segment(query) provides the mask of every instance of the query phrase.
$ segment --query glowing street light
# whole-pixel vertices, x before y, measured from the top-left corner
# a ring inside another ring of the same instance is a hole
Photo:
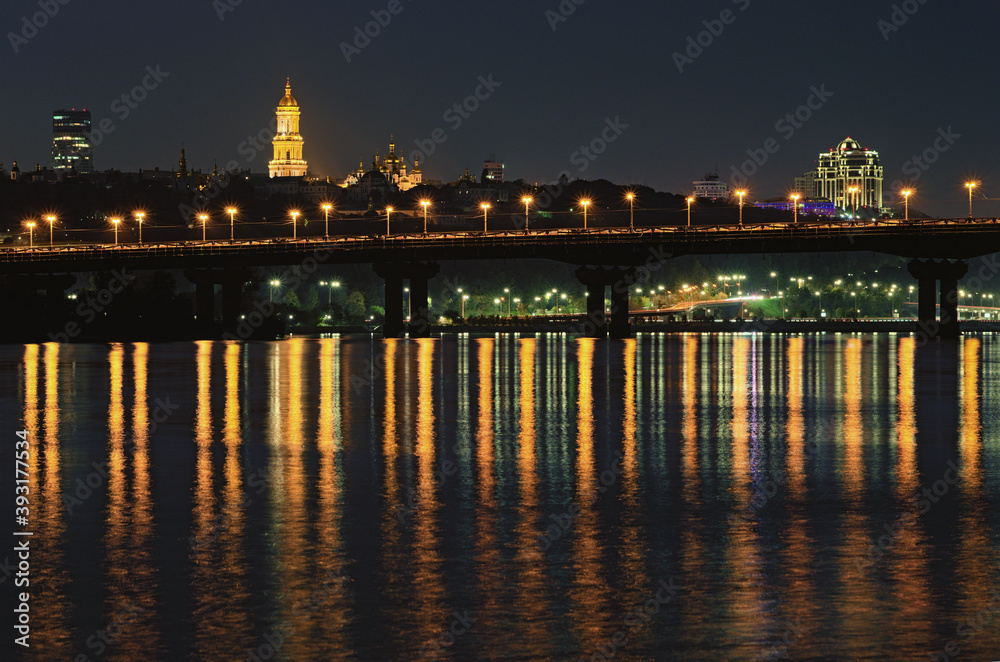
[[[505,297],[501,298],[506,300],[508,304],[508,317],[512,316],[511,315],[511,303],[510,292],[509,288],[504,288]]]
[[[853,211],[852,209],[852,221],[856,220],[857,194],[859,192],[859,188],[857,186],[853,186],[848,189],[852,196]]]
[[[583,206],[584,212],[584,217],[583,229],[587,231],[587,214],[588,208],[591,203],[590,199],[584,199],[579,202]]]
[[[528,231],[529,217],[529,208],[533,200],[530,196],[526,196],[521,199],[525,206],[525,233],[529,232]]]
[[[276,279],[269,282],[270,287],[269,292],[269,302],[273,302],[273,296],[274,288],[281,285],[281,281]]]
[[[145,216],[145,212],[135,212],[135,216],[137,220],[139,232],[138,241],[140,245],[142,242],[142,224]]]
[[[687,227],[690,228],[691,224],[691,209],[692,205],[695,200],[694,196],[690,196],[686,198],[687,206]]]
[[[329,286],[328,295],[328,306],[332,304],[332,289],[340,287],[340,281],[329,281],[331,282],[324,281],[320,281],[319,284],[322,288],[323,287]]]
[[[424,214],[424,223],[423,234],[426,235],[427,233],[427,211],[432,201],[425,199],[419,201],[423,208]]]
[[[965,184],[969,191],[969,218],[971,219],[973,215],[973,206],[972,197],[973,191],[980,183],[975,181],[970,181]]]
[[[237,214],[237,209],[233,207],[230,207],[225,210],[230,215],[231,225],[231,242],[234,241],[234,217],[236,212]]]
[[[745,190],[737,190],[736,193],[739,198],[739,227],[742,228],[743,226],[743,211],[744,197],[748,192]]]
[[[58,219],[53,215],[46,215],[45,220],[49,223],[50,229],[50,248],[53,244],[53,228],[54,222]]]
[[[122,220],[122,218],[114,217],[109,220],[114,224],[115,240],[115,245],[119,244],[118,243],[118,227]]]
[[[29,229],[29,248],[33,248],[33,230],[35,226],[35,222],[30,221],[26,223]]]
[[[484,213],[484,234],[487,233],[487,223],[488,211],[490,208],[490,203],[482,203],[480,206]]]
[[[296,210],[291,210],[289,212],[293,222],[293,240],[297,239],[297,219],[300,215],[300,212]]]
[[[634,233],[634,203],[635,195],[633,192],[629,192],[625,196],[629,203],[630,211],[630,231]]]
[[[797,225],[798,206],[798,202],[802,195],[795,193],[790,196],[793,202],[794,217],[793,215],[793,224]]]
[[[904,198],[905,217],[904,221],[907,222],[909,221],[908,212],[908,198],[912,195],[913,191],[909,189],[906,189],[901,192]]]
[[[390,235],[390,225],[391,213],[395,210],[389,205],[386,209],[387,216],[386,223],[387,223],[386,228],[386,236]]]
[[[321,207],[323,209],[325,216],[325,238],[329,240],[329,214],[332,208],[332,204],[328,203],[324,203]]]
[[[202,222],[203,226],[203,242],[207,240],[207,236],[206,231],[207,226],[208,214],[204,213],[198,214],[198,219]]]

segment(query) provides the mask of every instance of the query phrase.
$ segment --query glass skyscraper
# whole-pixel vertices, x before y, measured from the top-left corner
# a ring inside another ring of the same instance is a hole
[[[91,141],[91,113],[86,110],[62,109],[53,112],[53,137],[52,158],[54,170],[58,172],[68,171],[73,168],[78,173],[93,173],[93,147]]]

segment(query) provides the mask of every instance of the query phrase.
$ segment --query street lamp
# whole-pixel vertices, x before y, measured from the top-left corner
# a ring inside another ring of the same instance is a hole
[[[748,192],[745,190],[737,190],[736,193],[739,198],[739,227],[742,228],[743,226],[743,211],[744,197]]]
[[[525,233],[529,232],[528,231],[529,217],[529,207],[533,200],[530,196],[526,196],[521,199],[525,206]]]
[[[511,315],[511,307],[510,292],[509,288],[504,288],[505,297],[502,297],[507,300],[508,306],[508,317],[512,316]]]
[[[904,221],[907,222],[909,221],[908,212],[908,198],[912,195],[913,191],[909,189],[906,189],[901,192],[904,198],[904,202],[905,216]]]
[[[274,288],[281,285],[281,281],[276,279],[270,281],[269,286],[270,284],[269,295],[269,302],[273,302],[273,294]]]
[[[117,247],[118,241],[118,227],[122,219],[117,217],[109,219],[114,224],[115,238],[115,244]]]
[[[391,213],[395,210],[389,205],[386,209],[387,216],[386,235],[389,236],[390,234],[390,225]]]
[[[226,208],[226,211],[230,216],[231,224],[231,243],[234,239],[234,216],[236,212],[237,214],[237,209],[233,207]]]
[[[429,200],[425,199],[420,201],[421,206],[422,205],[424,213],[424,223],[423,234],[426,235],[427,233],[427,212],[428,208],[431,203]]]
[[[513,301],[513,303],[520,304],[521,300],[520,298],[514,298]],[[510,314],[509,315],[510,317]]]
[[[628,200],[630,208],[630,231],[634,233],[634,202],[635,196],[633,192],[626,193],[626,199]]]
[[[206,241],[206,231],[208,216],[205,212],[198,215],[198,219],[202,222],[203,226],[203,242]]]
[[[686,198],[687,206],[687,227],[690,228],[691,224],[691,209],[692,205],[695,200],[694,196],[690,196]]]
[[[407,320],[409,321],[411,314],[411,308],[410,287],[405,287],[404,291],[407,295]]]
[[[793,220],[793,224],[797,226],[798,201],[801,197],[801,195],[797,193],[790,195],[793,202],[793,209],[794,213]]]
[[[27,225],[29,229],[29,248],[33,248],[33,230],[35,226],[35,222],[29,221]]]
[[[297,219],[300,214],[300,212],[296,210],[291,210],[289,212],[293,222],[293,240],[297,240]]]
[[[487,223],[488,211],[490,208],[490,204],[485,202],[480,205],[484,212],[484,234],[487,233]]]
[[[965,184],[969,191],[969,218],[971,219],[973,215],[973,206],[972,197],[973,191],[980,183],[975,181],[970,181]]]
[[[325,238],[329,240],[329,214],[333,206],[329,203],[324,203],[322,206],[325,216]]]
[[[587,214],[588,208],[591,203],[590,199],[584,199],[579,202],[583,206],[584,212],[584,220],[583,229],[587,231]]]
[[[329,282],[325,281],[320,281],[319,286],[329,286],[328,295],[328,306],[332,304],[332,289],[340,287],[340,281],[333,281]]]
[[[45,218],[48,223],[49,223],[50,227],[50,248],[53,244],[53,228],[54,222],[58,219],[53,215],[47,215]]]
[[[145,212],[136,212],[135,214],[138,224],[139,233],[138,240],[139,244],[143,243],[142,242],[142,224],[145,216]]]

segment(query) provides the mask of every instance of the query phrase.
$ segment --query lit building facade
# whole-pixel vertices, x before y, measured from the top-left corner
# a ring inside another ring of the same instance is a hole
[[[722,181],[718,174],[709,173],[704,176],[703,180],[692,181],[694,197],[699,198],[713,200],[727,200],[730,194],[728,184]]]
[[[270,177],[305,177],[307,173],[307,163],[303,158],[303,139],[299,132],[300,110],[298,103],[291,95],[290,80],[286,80],[286,95],[281,99],[276,110],[277,122],[277,130],[273,142],[274,158],[269,164],[269,171]]]
[[[78,173],[93,173],[93,148],[91,140],[91,113],[86,110],[62,109],[53,112],[53,140],[52,155],[53,169],[58,173],[64,173],[73,170]]]
[[[881,209],[883,205],[883,168],[880,164],[878,152],[860,146],[858,142],[848,137],[828,153],[820,154],[817,169],[796,179],[796,190],[808,198],[824,198],[831,201],[838,208],[846,210],[850,209],[856,204],[858,208],[866,207]],[[857,187],[857,193],[852,193],[851,189]],[[806,190],[811,184],[813,190]]]
[[[390,135],[389,152],[383,159],[377,151],[372,164],[371,170],[366,170],[363,162],[359,162],[358,170],[348,174],[343,187],[358,186],[367,173],[374,171],[380,173],[388,183],[393,185],[400,191],[406,191],[422,183],[422,171],[419,164],[419,160],[415,160],[412,170],[408,171],[404,158],[395,154],[395,143]],[[371,176],[367,180],[372,181]]]
[[[502,184],[504,181],[504,163],[494,160],[486,160],[483,164],[483,168],[482,179],[483,183],[489,182],[493,183]]]

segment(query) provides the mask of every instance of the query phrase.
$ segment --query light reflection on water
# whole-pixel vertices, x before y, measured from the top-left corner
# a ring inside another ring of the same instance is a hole
[[[647,336],[611,343],[554,336],[405,340],[298,339],[277,343],[54,345],[0,348],[0,369],[19,395],[0,402],[3,420],[20,421],[31,437],[33,645],[26,659],[247,659],[254,650],[262,659],[541,659],[575,657],[705,659],[923,659],[954,641],[965,659],[996,658],[1000,649],[1000,613],[1000,447],[996,431],[998,343],[992,335],[924,346],[904,336]]]

